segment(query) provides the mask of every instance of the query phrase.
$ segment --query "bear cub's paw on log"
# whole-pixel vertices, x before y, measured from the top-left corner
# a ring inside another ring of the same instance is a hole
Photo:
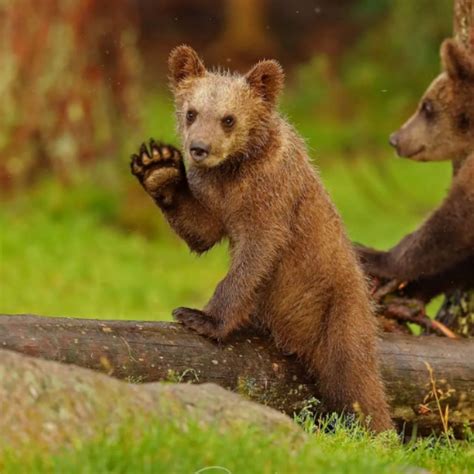
[[[220,340],[225,337],[226,333],[223,323],[223,321],[219,321],[211,317],[203,311],[184,307],[180,307],[173,310],[172,314],[175,320],[181,323],[188,328],[193,330],[199,334],[213,339]]]

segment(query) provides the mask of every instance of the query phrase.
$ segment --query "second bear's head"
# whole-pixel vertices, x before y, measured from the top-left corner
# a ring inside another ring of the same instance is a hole
[[[415,113],[398,131],[391,135],[390,142],[397,150],[399,155],[419,161],[455,160],[463,158],[474,151],[474,58],[472,54],[449,38],[443,42],[441,49],[441,57],[444,71],[431,84],[421,99]]]
[[[195,51],[187,45],[176,47],[171,53],[168,61],[171,86],[175,99],[178,127],[186,159],[191,166],[211,168],[233,159],[257,156],[268,144],[278,116],[275,111],[278,97],[283,87],[284,75],[282,68],[276,61],[268,60],[259,62],[245,75],[232,74],[228,72],[216,71],[207,71],[203,63]]]

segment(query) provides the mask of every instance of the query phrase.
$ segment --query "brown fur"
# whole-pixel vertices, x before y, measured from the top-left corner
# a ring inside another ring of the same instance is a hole
[[[359,249],[359,254],[368,273],[376,276],[411,281],[441,281],[443,276],[468,271],[464,282],[472,287],[474,269],[471,265],[474,257],[474,57],[451,40],[445,40],[440,51],[445,71],[432,83],[423,97],[416,113],[391,139],[399,154],[420,161],[437,161],[443,159],[454,160],[456,172],[449,192],[443,203],[424,223],[418,230],[407,236],[387,253],[365,248]],[[427,100],[431,106],[426,111]]]
[[[179,130],[183,141],[186,172],[179,165],[179,159],[166,163],[176,171],[173,181],[150,178],[166,168],[160,152],[171,148],[152,145],[150,151],[144,149],[133,158],[132,169],[151,196],[155,199],[173,228],[195,252],[204,252],[224,237],[230,242],[231,264],[228,274],[218,285],[212,298],[203,311],[181,307],[173,312],[176,319],[201,334],[221,340],[240,327],[253,323],[264,327],[270,331],[277,345],[286,352],[296,353],[312,375],[320,382],[320,390],[328,409],[355,411],[371,416],[371,428],[378,432],[392,427],[377,363],[376,348],[376,322],[372,312],[365,281],[338,214],[308,158],[304,143],[291,126],[276,111],[275,104],[283,83],[282,68],[274,61],[259,62],[245,77],[212,71],[192,76],[180,71],[196,54],[186,46],[173,51],[170,60],[171,80],[175,96]],[[197,139],[211,150],[204,161],[195,161],[190,150]],[[235,119],[231,129],[221,120],[230,115]],[[186,114],[193,109],[191,118]]]

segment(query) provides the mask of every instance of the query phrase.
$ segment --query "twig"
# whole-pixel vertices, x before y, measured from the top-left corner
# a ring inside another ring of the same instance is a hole
[[[438,321],[431,320],[426,314],[424,310],[424,306],[418,300],[398,299],[393,298],[389,303],[383,306],[383,314],[387,317],[407,322],[411,322],[423,327],[430,329],[441,335],[454,339],[458,339],[458,336],[444,325]]]
[[[425,304],[422,300],[397,296],[407,286],[407,282],[401,282],[397,280],[382,280],[375,278],[373,280],[372,297],[379,307],[379,313],[390,319],[405,323],[410,322],[435,332],[440,335],[455,339],[459,337],[445,325],[437,320],[432,320],[426,315]]]
[[[384,298],[386,296],[399,290],[405,286],[405,282],[400,282],[397,280],[389,280],[388,282],[382,283],[380,281],[376,282],[374,288],[373,293],[373,297],[376,302],[381,302]]]
[[[429,363],[425,361],[425,364],[427,368],[429,373],[431,386],[433,395],[435,399],[441,421],[443,426],[443,430],[445,434],[447,442],[451,447],[451,442],[449,434],[449,430],[448,419],[449,409],[447,405],[444,414],[443,412],[439,398],[437,392],[436,381],[433,374],[433,370]]]

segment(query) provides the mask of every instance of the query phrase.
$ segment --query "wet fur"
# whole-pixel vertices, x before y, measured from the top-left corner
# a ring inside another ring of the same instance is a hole
[[[174,311],[174,317],[198,333],[221,340],[242,326],[257,324],[269,330],[277,346],[286,352],[296,353],[308,370],[318,381],[325,405],[333,411],[354,411],[370,416],[372,430],[381,431],[392,427],[377,360],[377,329],[364,277],[340,219],[308,157],[305,145],[295,131],[276,111],[275,102],[283,83],[281,68],[274,61],[261,63],[245,77],[206,72],[203,77],[201,67],[187,64],[196,61],[195,53],[182,46],[173,52],[170,61],[179,127],[185,148],[186,170],[181,172],[178,181],[163,184],[159,190],[148,188],[144,179],[146,168],[140,165],[140,154],[134,157],[136,175],[160,207],[173,229],[198,253],[205,252],[224,237],[229,241],[231,257],[230,269],[203,310],[180,308]],[[219,99],[212,106],[235,113],[242,129],[235,129],[236,137],[225,137],[218,129],[218,121],[209,116],[193,129],[182,122],[187,107],[201,100],[206,95]],[[209,166],[194,166],[186,151],[188,141],[197,135],[207,137],[220,152],[209,161]],[[173,196],[164,204],[162,188]],[[198,71],[199,75],[187,74],[187,70]],[[184,74],[179,68],[186,63]]]

